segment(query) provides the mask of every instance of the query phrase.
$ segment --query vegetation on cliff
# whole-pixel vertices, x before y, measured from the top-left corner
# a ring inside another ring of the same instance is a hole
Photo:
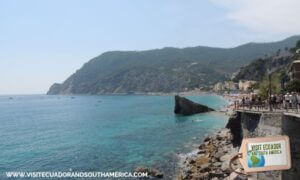
[[[250,43],[233,48],[214,48],[201,46],[197,47],[180,49],[178,48],[167,48],[144,51],[135,51],[123,52],[119,51],[107,52],[99,56],[94,58],[85,64],[65,81],[61,84],[54,84],[49,90],[47,94],[90,94],[113,93],[146,92],[179,92],[201,87],[206,87],[230,77],[232,73],[242,66],[249,63],[253,59],[272,54],[281,49],[293,47],[300,38],[300,36],[293,36],[282,41],[270,43]]]
[[[264,99],[268,98],[270,85],[272,90],[272,94],[277,94],[287,92],[300,92],[300,80],[295,80],[291,81],[289,78],[288,72],[291,64],[294,60],[298,60],[300,57],[299,52],[297,52],[300,48],[300,41],[296,42],[296,46],[289,49],[285,49],[283,53],[280,49],[272,56],[263,58],[256,59],[248,65],[244,67],[240,68],[240,70],[233,79],[235,81],[244,80],[244,79],[257,81],[258,82],[254,88],[259,90],[259,95]],[[270,77],[271,81],[268,81]]]

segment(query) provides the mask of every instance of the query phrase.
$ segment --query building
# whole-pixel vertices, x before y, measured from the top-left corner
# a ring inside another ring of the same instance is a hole
[[[256,81],[242,80],[240,80],[238,86],[239,86],[239,90],[242,91],[247,91],[251,90],[251,88],[255,83],[256,85]]]
[[[213,89],[215,92],[226,91],[234,91],[238,89],[238,84],[233,82],[234,81],[225,81],[224,83],[220,82],[216,83],[213,88]]]
[[[233,82],[234,81],[225,81],[224,84],[224,88],[227,90],[237,90],[238,88],[238,84]]]
[[[215,92],[219,92],[224,90],[223,84],[220,82],[219,82],[215,84],[213,89]]]
[[[289,68],[289,74],[288,72],[290,79],[291,80],[300,80],[300,60],[296,60],[294,61],[293,61]]]

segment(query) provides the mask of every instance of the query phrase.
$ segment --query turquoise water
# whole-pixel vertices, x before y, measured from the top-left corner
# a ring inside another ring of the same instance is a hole
[[[176,162],[175,154],[191,150],[191,144],[199,144],[204,135],[224,126],[228,118],[220,113],[207,113],[185,117],[173,115],[174,101],[174,96],[57,96],[33,95],[31,96],[12,96],[12,99],[7,96],[0,96],[0,170],[1,176],[7,171],[128,171],[132,171],[139,165],[153,166],[163,171],[167,175],[173,175]],[[197,102],[205,104],[215,108],[222,108],[228,102],[220,97],[206,95],[188,97]]]

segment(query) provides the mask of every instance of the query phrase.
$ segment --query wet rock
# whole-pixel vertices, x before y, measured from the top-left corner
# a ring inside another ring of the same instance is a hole
[[[204,142],[210,141],[212,139],[210,137],[206,137],[204,140]]]
[[[205,148],[205,144],[201,144],[198,148],[200,149],[204,149]]]

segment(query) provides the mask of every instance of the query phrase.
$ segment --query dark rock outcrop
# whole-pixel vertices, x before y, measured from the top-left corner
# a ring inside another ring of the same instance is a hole
[[[177,114],[187,115],[191,115],[199,113],[203,113],[211,111],[214,111],[214,109],[207,107],[207,106],[195,103],[188,99],[177,95],[175,97],[175,106],[174,113]]]
[[[237,113],[235,112],[229,117],[228,122],[226,126],[226,128],[230,129],[232,135],[232,139],[231,140],[234,147],[239,146],[241,145],[242,137],[243,139],[242,134],[242,132],[241,119],[239,118]]]

